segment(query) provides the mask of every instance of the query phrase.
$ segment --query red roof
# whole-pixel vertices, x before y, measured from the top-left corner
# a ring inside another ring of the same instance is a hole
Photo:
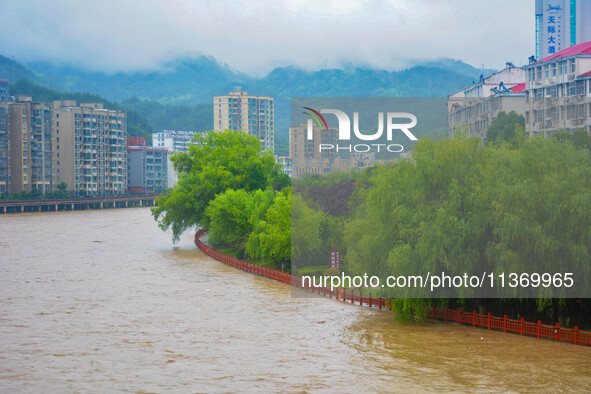
[[[133,137],[127,137],[127,146],[147,146],[147,137],[135,137],[131,136]]]
[[[591,71],[587,72],[579,76],[580,77],[584,77],[589,76],[591,75]]]
[[[591,55],[591,41],[579,44],[569,47],[549,56],[538,61],[537,63],[545,62],[556,59],[569,56],[582,54],[585,55]]]
[[[516,85],[511,88],[511,89],[513,93],[520,93],[525,91],[525,83],[521,83],[521,84]]]

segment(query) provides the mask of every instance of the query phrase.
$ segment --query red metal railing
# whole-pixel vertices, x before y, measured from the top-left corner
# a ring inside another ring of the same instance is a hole
[[[446,308],[439,308],[434,305],[426,314],[429,318],[442,320],[475,327],[514,333],[557,341],[568,342],[577,345],[586,345],[591,346],[591,332],[580,331],[577,326],[573,328],[560,327],[559,322],[555,326],[542,324],[540,320],[536,323],[526,322],[523,318],[519,320],[509,319],[506,315],[502,317],[493,316],[489,313],[485,315],[476,313],[476,311],[466,312],[461,309],[453,310]],[[308,284],[304,286],[301,277],[279,270],[251,263],[219,252],[203,243],[201,239],[206,235],[206,231],[200,229],[195,235],[195,243],[204,253],[213,258],[236,268],[294,286],[308,290],[316,294],[333,298],[346,302],[374,308],[391,310],[390,299],[379,297],[372,297],[371,293],[364,295],[361,289],[356,295],[354,290],[340,289],[333,290],[323,287],[313,287]]]
[[[493,316],[489,313],[485,315],[476,313],[476,311],[466,312],[461,309],[455,310],[449,310],[447,307],[442,309],[435,306],[429,311],[428,316],[435,319],[456,322],[470,326],[496,330],[541,338],[584,345],[591,345],[591,332],[580,331],[578,327],[570,328],[560,327],[559,322],[554,325],[550,325],[542,324],[540,320],[536,323],[525,321],[522,317],[520,320],[510,319],[506,315],[502,317]]]

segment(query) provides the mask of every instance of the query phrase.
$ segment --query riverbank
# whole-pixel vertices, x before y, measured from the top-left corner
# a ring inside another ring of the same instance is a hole
[[[591,346],[591,332],[582,331],[576,326],[572,328],[560,327],[559,322],[554,325],[545,325],[539,321],[535,323],[525,321],[522,317],[520,320],[508,319],[506,315],[502,317],[479,314],[475,310],[471,312],[462,311],[462,309],[454,310],[438,308],[434,304],[427,314],[427,318],[442,320],[484,329],[502,331],[506,333],[516,333],[522,336],[536,337],[540,339],[548,339],[558,342],[564,342],[579,345]],[[315,294],[336,299],[344,302],[372,308],[392,310],[390,300],[382,297],[372,297],[372,293],[364,294],[360,288],[358,295],[353,290],[340,289],[335,291],[325,287],[314,287],[304,285],[301,277],[293,274],[244,261],[220,252],[206,245],[202,240],[207,234],[205,230],[199,230],[195,235],[195,245],[209,256],[215,259],[238,269],[310,291]]]

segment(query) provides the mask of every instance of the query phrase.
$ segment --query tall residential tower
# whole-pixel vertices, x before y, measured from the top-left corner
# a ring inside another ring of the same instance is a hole
[[[233,91],[224,96],[215,96],[213,101],[214,109],[214,130],[218,132],[227,130],[234,131],[244,131],[251,135],[256,136],[260,140],[262,150],[274,151],[274,99],[266,96],[256,96],[248,95],[247,91],[242,91],[240,87],[235,87]]]

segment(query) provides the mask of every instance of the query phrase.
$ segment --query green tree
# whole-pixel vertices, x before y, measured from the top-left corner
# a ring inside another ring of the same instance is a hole
[[[502,110],[490,125],[486,133],[486,138],[487,144],[494,143],[500,141],[509,141],[515,137],[520,131],[523,135],[523,131],[525,128],[525,118],[514,111],[512,111],[508,114]]]
[[[321,237],[322,225],[326,215],[320,210],[315,210],[309,207],[304,199],[299,194],[294,194],[291,199],[292,253],[292,261],[301,266],[313,265],[327,261],[322,257],[324,248],[323,242]]]
[[[60,183],[56,185],[57,193],[55,193],[59,196],[65,196],[67,193],[67,183],[66,183],[63,181],[60,182]]]
[[[260,221],[259,216],[262,212],[263,219],[269,206],[274,202],[275,194],[270,188],[265,191],[259,190],[249,193],[242,189],[236,190],[228,189],[224,193],[217,195],[207,208],[205,214],[209,222],[209,240],[212,244],[225,246],[240,251],[244,251],[246,247],[246,243],[255,225]]]
[[[264,220],[254,224],[254,229],[249,238],[247,251],[253,257],[271,257],[276,261],[282,263],[288,263],[291,259],[291,191],[287,189],[278,194],[266,212]]]
[[[159,226],[164,230],[172,227],[173,241],[177,241],[184,230],[197,226],[208,228],[210,223],[205,211],[212,200],[218,195],[229,189],[243,189],[247,192],[266,189],[279,175],[281,169],[270,152],[261,152],[260,143],[258,139],[243,132],[201,133],[195,137],[194,144],[189,145],[189,152],[173,155],[172,161],[175,168],[179,173],[179,178],[175,187],[157,199],[157,206],[152,209],[153,217],[159,222]]]
[[[585,130],[578,129],[571,133],[565,130],[561,130],[553,134],[552,138],[560,142],[569,142],[573,144],[576,148],[583,149],[591,150],[591,135]]]

